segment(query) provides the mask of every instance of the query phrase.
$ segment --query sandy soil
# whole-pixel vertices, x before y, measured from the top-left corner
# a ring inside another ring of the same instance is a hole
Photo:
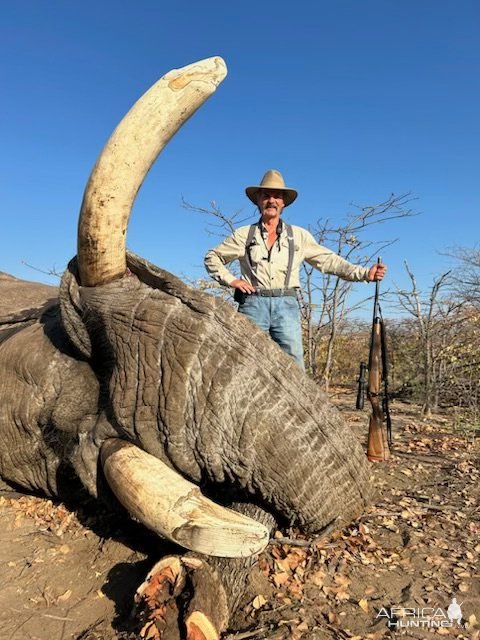
[[[284,638],[315,640],[403,638],[430,638],[434,635],[479,640],[480,634],[480,571],[478,562],[480,549],[480,434],[470,429],[459,430],[448,415],[437,415],[427,420],[421,418],[416,407],[396,403],[391,407],[394,424],[394,451],[391,462],[372,465],[372,477],[376,490],[374,505],[351,527],[320,539],[306,539],[296,530],[276,532],[278,542],[269,546],[259,561],[270,587],[256,594],[236,619],[237,628],[227,633],[227,639]],[[38,497],[20,496],[7,491],[0,493],[0,638],[7,640],[117,640],[136,637],[130,616],[134,592],[152,565],[170,549],[138,525],[104,510],[83,494],[78,495],[74,506],[54,503]],[[350,411],[351,398],[338,396],[339,406],[362,442],[366,439],[367,412]],[[450,620],[446,612],[454,597],[461,608],[462,621]]]

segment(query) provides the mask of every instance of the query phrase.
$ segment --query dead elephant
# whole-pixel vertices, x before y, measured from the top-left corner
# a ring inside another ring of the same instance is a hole
[[[206,556],[246,558],[265,548],[273,520],[264,510],[310,531],[320,531],[332,523],[340,527],[362,512],[368,498],[367,462],[364,452],[336,410],[321,391],[273,341],[224,301],[190,288],[174,276],[127,252],[125,242],[131,206],[146,174],[165,144],[215,89],[227,73],[221,58],[212,58],[166,74],[134,106],[118,126],[97,161],[86,188],[80,214],[77,255],[63,277],[59,290],[6,277],[0,278],[1,305],[0,362],[0,476],[9,484],[51,495],[58,494],[62,468],[72,468],[93,496],[101,496],[104,479],[131,514],[160,534],[197,553],[196,560],[169,558],[159,569],[169,584],[172,602],[166,605],[164,624],[169,633],[179,626],[175,601],[188,575],[193,595],[183,610],[180,632],[190,638],[216,638],[225,626],[242,588],[241,574],[249,560],[223,559],[217,564]],[[243,513],[261,514],[265,525],[207,501],[196,487],[244,500]]]

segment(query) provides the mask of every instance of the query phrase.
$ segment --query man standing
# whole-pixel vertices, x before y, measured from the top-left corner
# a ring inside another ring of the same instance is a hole
[[[218,283],[235,288],[234,298],[239,304],[239,311],[250,318],[272,337],[275,342],[294,358],[300,367],[304,368],[300,313],[297,296],[297,291],[300,285],[299,270],[303,260],[323,273],[332,274],[351,281],[369,281],[382,280],[387,268],[382,264],[376,264],[369,268],[351,264],[330,250],[318,244],[310,232],[300,227],[288,225],[281,218],[282,210],[297,198],[297,190],[286,187],[282,175],[276,170],[268,170],[259,185],[246,187],[246,195],[259,209],[261,217],[258,223],[241,227],[215,248],[208,251],[205,257],[205,265],[208,272]],[[237,259],[240,261],[241,277],[237,279],[225,266]]]

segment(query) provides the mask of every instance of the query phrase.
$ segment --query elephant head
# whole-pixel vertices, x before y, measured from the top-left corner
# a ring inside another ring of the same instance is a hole
[[[262,548],[268,538],[267,531],[238,516],[220,512],[189,483],[215,489],[215,495],[244,496],[308,530],[319,531],[333,522],[340,527],[362,511],[368,499],[368,465],[362,448],[330,400],[268,336],[224,301],[189,287],[174,276],[126,251],[126,232],[133,201],[148,171],[165,144],[213,91],[227,73],[223,62],[218,56],[168,73],[137,102],[118,126],[97,161],[86,188],[79,221],[77,258],[71,262],[61,282],[59,303],[44,311],[39,322],[19,331],[0,344],[0,372],[5,378],[0,417],[8,442],[26,439],[17,452],[0,451],[0,472],[8,482],[55,493],[59,468],[70,465],[95,496],[104,477],[127,508],[149,526],[191,548],[219,555],[246,555]],[[192,523],[210,519],[214,527],[240,535],[228,552]]]

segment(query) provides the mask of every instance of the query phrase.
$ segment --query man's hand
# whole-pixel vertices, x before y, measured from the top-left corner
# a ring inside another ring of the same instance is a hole
[[[369,281],[381,281],[384,277],[387,270],[386,265],[380,263],[376,263],[370,268],[368,276]]]
[[[250,284],[246,281],[242,279],[237,279],[233,281],[232,281],[230,285],[232,287],[239,290],[244,293],[249,294],[255,293],[255,288]]]

